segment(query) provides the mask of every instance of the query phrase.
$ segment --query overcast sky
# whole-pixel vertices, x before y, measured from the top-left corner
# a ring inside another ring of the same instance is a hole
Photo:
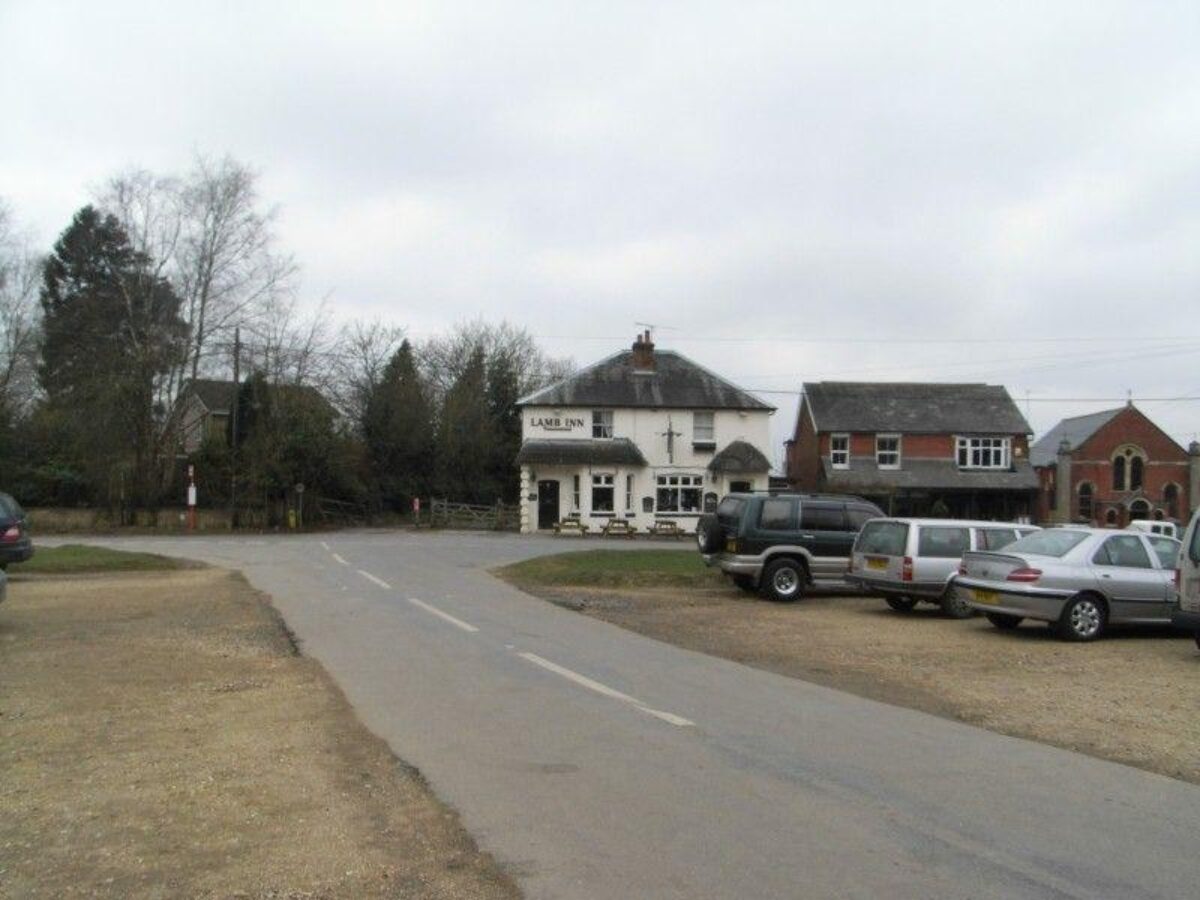
[[[1174,3],[638,3],[68,3],[0,1],[0,195],[46,248],[104,179],[134,164],[164,173],[186,170],[194,153],[230,154],[260,171],[263,198],[279,207],[280,243],[302,263],[302,296],[313,303],[328,295],[339,318],[383,317],[421,338],[478,316],[526,326],[549,351],[585,364],[630,344],[640,322],[654,323],[658,346],[678,350],[750,389],[796,392],[806,379],[984,381],[1006,385],[1039,435],[1061,417],[1114,407],[1126,393],[1185,445],[1200,433],[1200,401],[1150,399],[1200,396],[1200,2]],[[780,442],[793,425],[796,395],[770,392]]]

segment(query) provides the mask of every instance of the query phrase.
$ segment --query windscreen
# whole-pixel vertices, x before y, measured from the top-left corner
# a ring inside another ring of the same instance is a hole
[[[1003,552],[1015,554],[1023,553],[1060,558],[1084,541],[1088,536],[1088,532],[1063,529],[1047,529],[1029,535],[1016,541],[1004,548]]]
[[[855,542],[854,552],[892,556],[904,556],[909,527],[908,523],[889,521],[871,521],[864,526]]]

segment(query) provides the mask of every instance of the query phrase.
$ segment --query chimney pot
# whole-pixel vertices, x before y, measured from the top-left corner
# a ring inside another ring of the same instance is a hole
[[[656,368],[654,353],[654,345],[650,337],[650,331],[646,331],[638,335],[632,347],[633,353],[632,360],[634,372],[654,372]]]

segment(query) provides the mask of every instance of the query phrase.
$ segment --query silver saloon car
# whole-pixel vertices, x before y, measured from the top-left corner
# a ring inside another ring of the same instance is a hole
[[[1026,536],[997,552],[972,551],[964,554],[955,586],[963,600],[984,614],[996,628],[1013,629],[1026,618],[1051,622],[1062,639],[1085,642],[1099,638],[1109,624],[1133,623],[1148,624],[1169,623],[1175,594],[1173,574],[1181,543],[1175,539],[1127,530],[1064,527],[1052,528]]]

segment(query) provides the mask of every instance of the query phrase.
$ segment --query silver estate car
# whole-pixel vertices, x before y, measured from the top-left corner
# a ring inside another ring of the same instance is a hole
[[[1066,527],[1048,529],[1027,536],[996,552],[965,552],[955,585],[972,608],[983,612],[993,625],[1004,630],[1014,628],[1027,618],[1051,622],[1062,639],[1077,641],[1098,639],[1108,624],[1129,623],[1153,624],[1169,623],[1175,594],[1173,574],[1181,542],[1171,538],[1129,530]]]

